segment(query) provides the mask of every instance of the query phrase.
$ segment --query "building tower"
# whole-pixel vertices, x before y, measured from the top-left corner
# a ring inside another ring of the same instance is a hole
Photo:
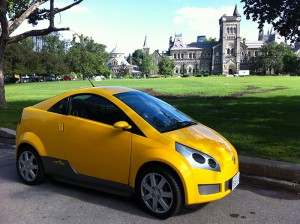
[[[150,48],[148,47],[147,40],[147,34],[145,37],[143,48],[143,50],[145,54],[149,54]]]
[[[232,16],[228,16],[224,15],[219,19],[220,31],[220,42],[222,46],[222,63],[221,61],[222,67],[222,73],[223,75],[234,74],[238,73],[240,69],[240,43],[241,45],[240,28],[241,16],[239,13],[236,5]]]

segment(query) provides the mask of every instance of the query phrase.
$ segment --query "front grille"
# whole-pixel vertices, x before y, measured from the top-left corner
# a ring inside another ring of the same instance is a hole
[[[198,188],[199,194],[204,195],[206,195],[218,193],[220,192],[220,184],[208,184],[206,185],[198,185]]]

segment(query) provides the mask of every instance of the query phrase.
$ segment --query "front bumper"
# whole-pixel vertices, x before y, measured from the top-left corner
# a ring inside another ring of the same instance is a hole
[[[238,162],[235,164],[231,163],[226,165],[221,168],[221,172],[218,172],[194,168],[192,168],[189,176],[185,180],[185,201],[186,205],[191,205],[195,204],[204,203],[220,199],[224,197],[229,194],[232,190],[232,181],[233,177],[237,175],[239,171],[238,166]]]

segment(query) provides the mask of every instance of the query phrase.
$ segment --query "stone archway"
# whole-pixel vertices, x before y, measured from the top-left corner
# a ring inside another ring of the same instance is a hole
[[[227,62],[226,67],[227,68],[225,72],[225,74],[230,75],[236,74],[237,72],[237,68],[235,63],[231,60]]]
[[[233,65],[229,65],[228,70],[228,74],[232,75],[236,73],[236,67]]]

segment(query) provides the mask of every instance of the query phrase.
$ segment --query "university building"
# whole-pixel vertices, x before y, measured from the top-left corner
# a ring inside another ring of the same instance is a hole
[[[240,28],[241,16],[238,11],[237,6],[235,6],[232,16],[223,15],[219,20],[219,41],[205,42],[206,36],[198,36],[196,42],[188,43],[189,44],[184,43],[182,34],[175,34],[175,37],[170,37],[167,55],[175,61],[176,65],[173,73],[180,75],[185,70],[188,75],[195,75],[197,70],[203,73],[214,74],[221,74],[225,75],[238,73],[241,70],[249,70],[249,59],[258,55],[258,50],[265,43],[273,41],[281,42],[284,40],[271,31],[266,34],[263,31],[259,33],[258,41],[250,41],[242,40],[240,34]]]
[[[259,49],[265,44],[274,41],[278,43],[285,42],[284,38],[271,30],[266,33],[263,30],[258,33],[258,41],[248,41],[240,37],[240,29],[241,17],[236,5],[231,16],[229,16],[224,14],[219,20],[219,41],[206,41],[206,36],[198,36],[196,42],[188,43],[184,42],[182,34],[175,34],[175,37],[170,36],[168,51],[160,53],[159,50],[155,50],[152,54],[154,62],[157,66],[162,57],[167,56],[174,60],[176,65],[174,69],[174,74],[179,76],[185,73],[188,75],[192,76],[197,74],[197,72],[215,75],[227,75],[239,73],[240,70],[249,70],[249,62],[250,58],[258,56]],[[126,66],[133,75],[139,69],[129,64],[125,59],[124,55],[118,51],[116,46],[116,48],[112,50],[110,59],[107,64],[112,71],[113,74],[118,74],[120,68]],[[150,48],[147,42],[147,37],[146,35],[143,46],[143,51],[149,55]],[[300,50],[298,48],[292,50],[300,56]],[[154,70],[152,74],[156,73]]]

